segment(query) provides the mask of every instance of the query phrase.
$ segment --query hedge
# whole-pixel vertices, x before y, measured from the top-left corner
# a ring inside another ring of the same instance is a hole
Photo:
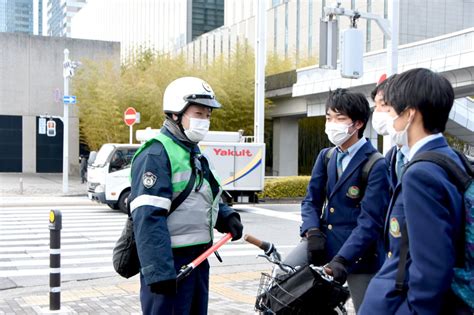
[[[279,199],[301,197],[305,196],[307,187],[311,176],[291,176],[287,177],[266,178],[264,190],[257,196],[261,199]]]

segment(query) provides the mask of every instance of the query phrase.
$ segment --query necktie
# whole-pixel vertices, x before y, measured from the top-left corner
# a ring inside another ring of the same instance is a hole
[[[347,156],[348,153],[346,152],[338,151],[336,163],[337,169],[337,174],[339,179],[343,172],[342,161],[345,156]]]
[[[398,150],[396,156],[396,168],[395,168],[398,181],[400,181],[403,171],[404,163],[405,165],[404,159],[404,155],[401,150]]]

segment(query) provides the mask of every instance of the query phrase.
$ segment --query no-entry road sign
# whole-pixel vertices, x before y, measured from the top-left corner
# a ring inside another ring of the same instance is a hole
[[[131,126],[135,124],[137,119],[137,114],[136,110],[132,107],[129,107],[125,110],[124,115],[124,123],[125,121],[126,125]]]

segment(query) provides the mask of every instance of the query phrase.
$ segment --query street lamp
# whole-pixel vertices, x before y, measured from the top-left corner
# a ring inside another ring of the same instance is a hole
[[[69,97],[69,79],[73,77],[75,70],[80,64],[79,62],[69,60],[69,51],[66,47],[64,50],[63,74],[64,82],[63,105],[64,105],[63,122],[63,193],[68,193],[68,183],[69,161],[68,137],[69,121],[69,110],[68,106],[70,102],[65,100]]]

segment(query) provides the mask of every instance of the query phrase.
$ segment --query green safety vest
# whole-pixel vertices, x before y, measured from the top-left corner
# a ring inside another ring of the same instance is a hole
[[[202,244],[206,244],[213,240],[213,231],[217,218],[220,196],[222,192],[221,186],[218,194],[214,198],[209,182],[204,178],[202,186],[197,193],[194,188],[189,195],[171,215],[167,219],[167,224],[171,239],[171,244],[173,248],[189,246]],[[171,177],[173,196],[173,200],[185,189],[190,179],[192,170],[190,159],[191,157],[190,152],[182,147],[169,137],[160,132],[156,137],[149,140],[139,148],[132,159],[132,163],[138,155],[156,141],[161,142],[170,160],[171,170]],[[211,169],[212,175],[219,181],[213,169]]]

